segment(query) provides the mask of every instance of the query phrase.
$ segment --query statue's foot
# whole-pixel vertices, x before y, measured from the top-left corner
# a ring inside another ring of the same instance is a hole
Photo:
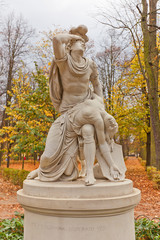
[[[114,166],[110,168],[110,173],[113,179],[116,180],[120,180],[120,173],[118,169],[116,169],[118,168]]]
[[[28,174],[27,179],[29,180],[33,179],[37,177],[38,177],[38,169],[32,171]]]
[[[86,186],[94,185],[94,184],[96,180],[94,177],[95,176],[86,176],[85,183]]]
[[[85,172],[84,171],[80,171],[79,173],[79,177],[85,177]]]
[[[85,160],[81,160],[81,171],[79,173],[79,177],[85,177],[86,175],[86,169],[87,171],[86,166],[86,161]]]
[[[86,168],[82,168],[80,172],[79,173],[80,178],[81,177],[85,177],[86,173]]]

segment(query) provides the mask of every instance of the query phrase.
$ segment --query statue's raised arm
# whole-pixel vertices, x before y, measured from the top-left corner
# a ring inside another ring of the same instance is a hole
[[[67,33],[63,33],[61,34],[57,34],[53,39],[53,44],[54,54],[56,59],[61,59],[65,57],[66,53],[66,48],[67,44],[69,44],[72,40],[72,42],[77,41],[79,40],[84,41],[82,38],[82,37],[72,34]]]

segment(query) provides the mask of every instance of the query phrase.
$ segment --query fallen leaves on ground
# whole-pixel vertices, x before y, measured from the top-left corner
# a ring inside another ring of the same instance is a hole
[[[36,161],[34,166],[34,162],[27,162],[27,160],[24,164],[24,170],[31,171],[36,169],[39,167],[39,163],[40,162]],[[11,168],[17,169],[21,170],[22,168],[22,164],[21,160],[20,162],[16,162],[12,161],[11,162],[9,166]],[[7,167],[7,163],[4,163],[2,166],[2,168],[6,168]]]
[[[133,182],[134,187],[140,189],[141,191],[141,200],[139,204],[135,208],[135,217],[137,217],[140,215],[144,215],[150,218],[151,219],[156,217],[160,217],[160,191],[155,189],[153,189],[153,182],[150,180],[149,180],[146,172],[144,167],[142,166],[137,158],[133,157],[129,157],[126,161],[127,172],[126,173],[126,178],[131,179]]]
[[[135,217],[139,216],[140,215],[144,215],[150,218],[159,217],[160,217],[160,191],[153,189],[153,182],[150,180],[148,178],[144,168],[140,163],[137,158],[133,157],[131,157],[126,160],[126,165],[127,169],[126,178],[130,179],[133,181],[134,187],[135,187],[141,190],[141,201],[135,209]],[[14,185],[8,181],[5,181],[0,175],[0,219],[8,218],[12,218],[14,216],[14,212],[17,211],[21,213],[23,213],[23,208],[18,204],[16,196],[16,192],[20,189],[20,187]],[[38,161],[35,166],[33,163],[27,163],[27,161],[24,165],[24,169],[30,171],[36,169],[39,165]],[[9,168],[21,169],[23,164],[19,163],[11,163]]]
[[[16,192],[21,188],[18,186],[16,186],[11,183],[10,182],[3,179],[1,175],[0,178],[0,219],[10,218],[14,217],[14,212],[18,211],[19,212],[23,213],[23,209],[17,201],[16,194]]]

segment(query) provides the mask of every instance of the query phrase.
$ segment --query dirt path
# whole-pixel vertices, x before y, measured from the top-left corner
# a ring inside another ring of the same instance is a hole
[[[140,215],[145,215],[150,218],[159,217],[160,217],[160,191],[153,189],[153,186],[152,181],[148,180],[147,174],[146,173],[144,169],[139,162],[137,158],[131,157],[133,158],[129,158],[126,162],[127,169],[126,178],[130,179],[134,182],[134,187],[136,187],[140,189],[142,193],[142,197],[141,201],[137,207],[135,209],[135,217],[139,216]],[[0,219],[8,218],[12,218],[14,216],[14,212],[17,211],[22,213],[23,211],[22,207],[18,204],[16,197],[16,193],[17,191],[20,187],[14,185],[7,181],[2,180],[4,179],[0,175]],[[26,170],[31,170],[38,166],[30,165],[32,166],[30,166],[28,165]],[[15,165],[14,168],[19,168],[19,167]]]
[[[147,175],[143,166],[141,166],[141,165],[137,158],[133,157],[131,157],[127,159],[126,164],[127,169],[126,178],[130,179],[133,181],[134,187],[140,189],[141,191],[141,201],[135,209],[135,217],[139,216],[140,215],[144,215],[150,218],[150,219],[156,217],[160,217],[160,191],[158,190],[153,189],[153,185],[152,181],[148,179]]]
[[[19,187],[14,185],[8,181],[5,181],[0,175],[0,219],[9,218],[15,217],[14,216],[14,212],[17,211],[22,213],[23,211],[22,207],[18,204],[16,196],[16,192],[21,188]]]

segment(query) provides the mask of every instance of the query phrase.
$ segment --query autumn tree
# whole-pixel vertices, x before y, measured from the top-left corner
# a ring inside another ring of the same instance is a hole
[[[117,82],[120,76],[123,69],[121,68],[123,60],[122,59],[123,50],[118,44],[116,40],[116,35],[112,31],[110,35],[109,33],[108,35],[101,45],[101,49],[100,50],[96,55],[95,60],[97,64],[99,73],[99,77],[102,84],[103,94],[104,98],[106,99],[106,103],[107,111],[111,111],[112,107],[112,97],[114,84]]]
[[[29,53],[29,42],[34,32],[27,24],[22,17],[17,18],[13,15],[15,14],[10,14],[7,19],[3,22],[1,29],[0,38],[0,46],[1,68],[1,79],[0,94],[1,100],[6,107],[9,107],[11,102],[11,95],[7,92],[11,92],[12,87],[13,79],[16,75],[16,73],[21,66],[22,66],[24,61],[26,57]],[[7,120],[7,116],[5,110],[6,109],[3,109],[2,114],[1,129],[3,126],[7,126],[11,123]],[[8,153],[8,165],[9,163],[9,151]],[[1,146],[1,151],[2,153],[3,144]],[[10,149],[10,146],[8,146],[8,149]],[[3,157],[1,156],[0,156],[1,159]]]
[[[157,28],[158,30],[157,21],[157,0],[144,0],[135,2],[125,0],[127,1],[123,1],[123,8],[117,8],[115,7],[113,15],[109,15],[107,11],[102,11],[100,22],[124,34],[129,36],[128,40],[132,41],[136,50],[135,54],[137,55],[140,68],[143,77],[146,82],[147,86],[146,91],[148,95],[150,115],[151,121],[151,126],[153,133],[154,141],[155,145],[156,165],[160,169],[160,122],[159,116],[158,95],[158,65],[159,57],[158,59],[157,36]],[[140,51],[143,47],[144,51],[144,60],[140,56]],[[143,66],[142,61],[145,61]]]
[[[7,118],[11,124],[8,126],[6,126],[1,129],[0,134],[5,136],[1,141],[11,144],[11,149],[12,153],[21,155],[28,154],[36,156],[38,152],[40,156],[44,149],[46,137],[51,124],[56,119],[58,115],[53,106],[50,99],[49,95],[48,76],[48,72],[46,68],[40,69],[36,65],[36,71],[29,76],[28,74],[23,75],[21,71],[19,73],[19,77],[13,80],[14,86],[11,90],[10,94],[12,95],[13,100],[9,107],[6,108]]]
[[[32,52],[32,61],[36,60],[36,67],[35,71],[25,74],[26,70],[23,70],[27,67],[21,65],[16,69],[15,74],[13,79],[12,77],[12,86],[7,93],[10,98],[9,105],[6,104],[6,122],[10,123],[2,128],[1,133],[5,134],[5,136],[1,142],[3,146],[5,142],[5,150],[6,152],[7,143],[9,143],[10,148],[13,152],[26,153],[29,149],[31,153],[41,153],[44,147],[45,139],[47,135],[49,125],[46,123],[46,119],[49,119],[49,124],[56,119],[57,115],[51,102],[49,97],[48,86],[48,80],[49,70],[53,56],[53,46],[52,40],[54,35],[59,32],[64,31],[60,29],[55,29],[55,31],[43,32],[43,38],[37,43],[28,50]],[[47,103],[50,107],[50,110],[47,110]],[[39,106],[41,99],[43,103]],[[42,121],[44,121],[44,127],[43,129],[43,125]],[[9,151],[7,156],[10,155]],[[16,117],[18,113],[18,117]]]
[[[24,58],[25,60],[27,53],[28,55],[30,51],[29,46],[29,41],[33,35],[33,29],[29,28],[27,24],[23,19],[22,17],[17,18],[12,14],[8,16],[8,17],[4,22],[3,26],[1,31],[0,38],[1,56],[3,64],[3,80],[1,78],[1,82],[3,81],[2,87],[1,91],[1,95],[5,95],[5,104],[7,107],[11,99],[7,94],[7,90],[11,91],[12,84],[12,80],[14,77],[17,71],[23,64]],[[3,115],[4,117],[2,118],[5,118],[5,114]]]
[[[40,67],[47,66],[52,60],[54,55],[53,52],[53,38],[56,34],[65,32],[67,30],[65,30],[61,28],[56,28],[56,26],[54,30],[44,31],[40,34],[40,40],[34,45],[36,46],[32,46],[32,51],[34,55],[32,56],[34,57],[36,62]]]
[[[159,62],[158,52],[157,35],[157,28],[158,30],[157,21],[157,0],[149,0],[149,8],[146,0],[142,0],[142,4],[143,8],[141,13],[140,8],[138,8],[141,14],[141,24],[143,36],[144,46],[144,57],[145,69],[146,73],[145,77],[147,84],[148,91],[148,95],[150,110],[151,121],[154,139],[155,144],[156,160],[156,164],[159,169],[160,167],[160,128],[159,107],[158,82]]]
[[[116,85],[115,93],[116,91],[115,97],[117,96],[118,101],[123,98],[122,97],[123,95],[124,100],[120,100],[126,103],[125,104],[122,109],[121,116],[125,116],[123,121],[125,125],[129,130],[131,135],[132,135],[132,141],[137,142],[139,141],[139,152],[140,152],[142,148],[146,147],[146,150],[148,150],[148,143],[149,145],[148,137],[148,133],[150,133],[149,114],[149,108],[145,106],[148,105],[148,98],[145,92],[144,93],[144,89],[146,85],[145,81],[139,67],[138,59],[136,56],[129,61],[125,63],[126,67],[126,68],[118,82],[118,88]],[[119,112],[119,106],[115,111]],[[120,125],[122,124],[120,121]],[[121,128],[120,126],[120,130],[121,132]],[[122,130],[123,132],[123,128],[122,126]]]

